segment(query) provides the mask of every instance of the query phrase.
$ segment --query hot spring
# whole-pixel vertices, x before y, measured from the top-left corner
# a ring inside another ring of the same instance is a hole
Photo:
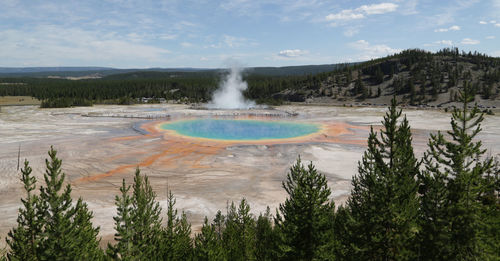
[[[246,120],[232,119],[190,119],[161,124],[160,129],[174,131],[176,134],[184,136],[217,140],[229,140],[244,141],[257,140],[286,139],[304,136],[320,131],[320,126],[317,124],[288,122],[280,121]]]

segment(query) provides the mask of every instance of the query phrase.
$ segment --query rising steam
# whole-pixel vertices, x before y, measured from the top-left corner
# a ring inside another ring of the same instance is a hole
[[[255,102],[248,100],[244,97],[242,92],[246,90],[248,86],[246,82],[242,78],[242,69],[238,67],[232,67],[229,73],[226,77],[221,83],[219,87],[214,93],[212,97],[212,101],[208,106],[212,108],[223,109],[249,109],[255,107]]]

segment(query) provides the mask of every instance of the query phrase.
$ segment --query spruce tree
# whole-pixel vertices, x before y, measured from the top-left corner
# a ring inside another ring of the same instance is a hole
[[[424,161],[426,169],[419,178],[421,198],[421,221],[422,225],[421,252],[423,257],[443,259],[468,260],[486,259],[490,258],[481,239],[484,228],[483,216],[485,208],[481,199],[486,190],[485,181],[485,176],[493,167],[493,162],[491,158],[484,158],[485,151],[482,147],[481,141],[473,141],[480,131],[483,115],[476,106],[470,110],[468,104],[474,100],[467,83],[464,83],[464,89],[459,92],[459,100],[462,104],[462,108],[455,108],[452,114],[451,123],[451,130],[447,132],[447,136],[440,132],[431,135],[428,145],[428,149],[424,156]],[[498,251],[494,256],[498,257]]]
[[[363,260],[411,260],[416,257],[415,246],[418,229],[416,218],[418,213],[417,185],[415,178],[419,171],[419,163],[414,155],[411,143],[412,139],[409,125],[405,116],[398,127],[398,120],[401,116],[401,110],[396,109],[396,101],[394,97],[384,119],[379,138],[372,128],[368,139],[368,148],[359,164],[357,175],[353,177],[351,195],[347,202],[346,209],[342,209],[340,217],[344,224],[337,222],[335,226],[343,230],[335,231],[343,240],[340,253],[345,254],[344,259],[357,258]]]
[[[311,162],[305,169],[299,157],[296,163],[292,166],[285,182],[283,182],[283,186],[288,194],[288,198],[279,207],[280,212],[276,216],[275,222],[281,236],[281,241],[280,250],[284,260],[311,260],[320,256],[324,246],[328,243],[325,239],[334,214],[334,203],[328,199],[331,193],[324,175],[317,172],[317,171]]]

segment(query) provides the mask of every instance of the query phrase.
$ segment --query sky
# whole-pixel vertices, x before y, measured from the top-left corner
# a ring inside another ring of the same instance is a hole
[[[120,68],[183,67],[208,68],[220,68],[236,61],[243,66],[281,66],[315,64],[327,64],[362,61],[385,56],[405,49],[416,48],[434,51],[447,47],[457,47],[461,50],[485,53],[491,56],[500,57],[500,0],[392,0],[370,1],[340,0],[333,1],[319,0],[222,0],[218,1],[198,0],[65,0],[58,1],[41,0],[0,0],[0,67],[64,66],[99,66]]]

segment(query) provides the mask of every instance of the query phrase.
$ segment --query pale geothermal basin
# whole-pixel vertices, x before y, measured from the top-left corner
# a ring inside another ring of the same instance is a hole
[[[118,193],[123,177],[131,184],[136,165],[140,167],[142,173],[148,175],[160,202],[165,208],[167,188],[172,190],[177,200],[177,208],[186,211],[194,231],[198,230],[205,215],[212,219],[217,210],[225,210],[227,202],[248,199],[254,214],[265,211],[267,205],[273,210],[287,197],[281,185],[289,168],[300,154],[304,162],[312,161],[320,171],[327,176],[334,200],[339,204],[344,202],[350,190],[350,178],[356,173],[357,165],[365,148],[370,124],[378,127],[387,108],[352,108],[317,106],[282,106],[272,110],[233,111],[229,110],[194,110],[184,105],[139,105],[135,106],[101,106],[60,109],[40,109],[34,106],[1,107],[0,116],[0,228],[1,246],[5,245],[4,239],[8,232],[16,223],[17,212],[23,192],[17,169],[17,151],[21,143],[21,160],[28,159],[38,180],[43,181],[44,162],[50,145],[54,145],[63,161],[63,169],[67,176],[67,181],[73,185],[73,197],[82,197],[89,205],[95,216],[93,222],[101,227],[103,242],[110,240],[113,234],[114,198]],[[236,119],[278,120],[320,125],[322,129],[318,133],[290,139],[247,141],[215,141],[207,139],[187,138],[168,131],[162,131],[160,127],[163,123],[176,120],[204,118],[209,117]],[[413,130],[415,150],[419,156],[424,152],[429,132],[449,129],[450,114],[438,111],[405,110]],[[486,116],[480,139],[493,156],[500,154],[500,116]],[[140,117],[157,117],[153,122]],[[291,113],[298,113],[293,117],[287,117]],[[283,116],[279,118],[264,115]],[[168,115],[172,118],[159,118]]]

